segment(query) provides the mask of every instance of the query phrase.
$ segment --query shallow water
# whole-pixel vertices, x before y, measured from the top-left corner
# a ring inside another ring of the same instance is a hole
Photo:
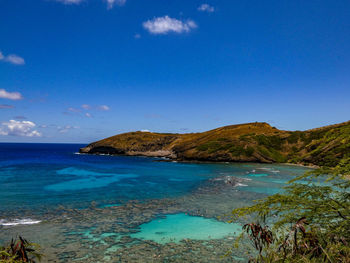
[[[237,236],[237,234],[241,233],[242,226],[238,224],[231,224],[211,219],[196,216],[192,216],[182,213],[172,215],[166,215],[166,217],[162,219],[155,219],[148,223],[142,224],[140,227],[140,231],[131,235],[131,237],[146,240],[151,240],[161,244],[172,242],[177,243],[184,239],[203,240],[220,239],[229,236]]]
[[[203,263],[210,259],[212,254],[223,253],[232,248],[232,239],[241,228],[240,222],[233,224],[225,223],[231,210],[248,204],[252,201],[280,191],[282,186],[295,176],[301,175],[308,169],[300,167],[283,165],[249,164],[197,164],[170,162],[162,162],[156,158],[86,155],[75,154],[82,145],[42,144],[0,144],[0,184],[2,188],[0,195],[0,241],[5,242],[19,233],[28,239],[42,244],[47,260],[62,262],[69,262],[74,259],[79,262],[127,261],[131,262],[139,257],[148,258],[145,262],[154,262],[153,254],[157,254],[159,261],[165,260],[182,261],[199,252]],[[228,178],[235,178],[234,184],[226,184]],[[240,256],[238,252],[232,254],[231,261]],[[184,249],[190,245],[192,249]]]

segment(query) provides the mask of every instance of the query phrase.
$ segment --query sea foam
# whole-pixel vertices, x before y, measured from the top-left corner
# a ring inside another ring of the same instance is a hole
[[[7,226],[24,225],[28,225],[37,224],[41,222],[40,220],[35,220],[28,218],[26,219],[14,219],[13,221],[9,221],[4,219],[0,219],[0,225],[3,226]]]

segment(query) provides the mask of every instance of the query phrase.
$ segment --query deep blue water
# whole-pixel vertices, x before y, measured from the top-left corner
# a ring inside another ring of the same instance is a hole
[[[77,207],[88,205],[92,200],[100,204],[108,203],[109,200],[118,200],[122,202],[127,200],[171,197],[183,194],[195,187],[201,181],[210,177],[210,169],[203,169],[200,165],[184,164],[164,162],[156,162],[154,158],[111,156],[83,155],[76,154],[83,145],[63,144],[12,144],[0,143],[0,179],[1,189],[0,196],[1,210],[20,208],[37,207],[56,205],[61,205]]]
[[[77,154],[79,148],[85,146],[76,144],[26,144],[0,143],[0,212],[6,215],[6,212],[18,209],[24,209],[38,211],[63,205],[67,207],[80,208],[88,207],[93,200],[99,206],[125,202],[129,200],[144,200],[158,198],[176,197],[186,194],[195,189],[203,182],[211,178],[224,175],[236,176],[247,179],[239,190],[270,194],[278,192],[282,184],[290,179],[295,175],[299,175],[306,170],[298,167],[254,164],[197,164],[170,162],[161,162],[155,158],[112,156],[84,155]]]

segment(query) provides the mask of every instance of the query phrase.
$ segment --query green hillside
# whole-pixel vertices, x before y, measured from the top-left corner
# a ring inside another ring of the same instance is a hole
[[[334,166],[345,156],[350,155],[350,121],[338,124],[305,131],[283,131],[264,123],[251,123],[227,126],[201,133],[179,134],[171,134],[144,132],[131,132],[110,137],[90,144],[86,147],[81,149],[81,153],[137,155],[167,157],[173,159],[183,161],[209,161],[248,162],[283,163],[287,162],[301,164]]]

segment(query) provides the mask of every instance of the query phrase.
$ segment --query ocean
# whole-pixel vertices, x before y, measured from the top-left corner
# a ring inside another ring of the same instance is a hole
[[[265,164],[197,163],[181,163],[158,158],[78,154],[79,148],[85,146],[77,144],[34,144],[0,143],[0,242],[3,243],[18,235],[40,244],[45,255],[43,262],[149,262],[180,261],[196,256],[200,262],[212,262],[213,256],[224,262],[240,261],[244,259],[239,251],[234,251],[229,257],[220,257],[232,248],[233,240],[239,233],[243,222],[226,223],[232,209],[250,204],[254,200],[282,191],[282,187],[291,179],[306,172],[308,168],[287,165]]]

